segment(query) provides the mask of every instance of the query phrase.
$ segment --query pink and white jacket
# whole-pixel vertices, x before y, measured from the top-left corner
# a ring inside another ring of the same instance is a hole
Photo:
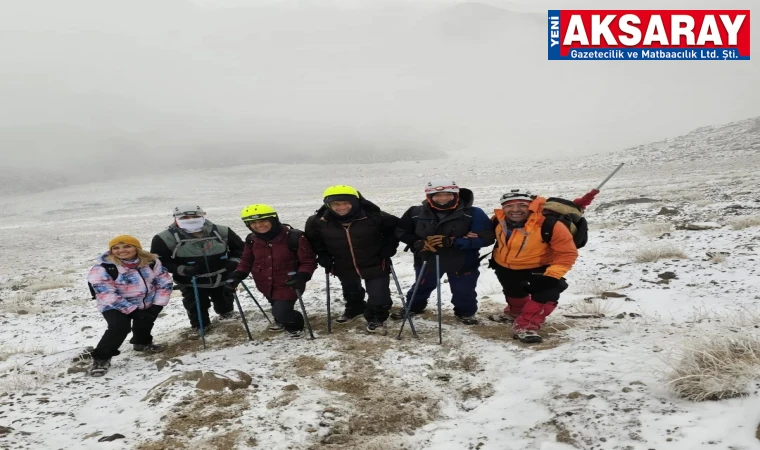
[[[100,263],[112,264],[106,258],[110,253],[104,253],[98,259],[98,264],[92,267],[88,276],[88,280],[96,294],[97,306],[100,312],[111,310],[117,310],[125,314],[129,314],[137,309],[147,309],[154,305],[164,306],[168,304],[172,291],[173,283],[171,275],[162,265],[160,260],[156,260],[153,268],[146,266],[132,269],[123,265],[116,265],[119,274],[115,281]]]

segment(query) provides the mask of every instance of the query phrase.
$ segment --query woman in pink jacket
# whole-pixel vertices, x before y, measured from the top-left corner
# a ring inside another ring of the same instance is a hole
[[[153,353],[163,351],[163,346],[154,344],[151,332],[155,321],[164,306],[168,304],[173,285],[171,276],[161,264],[156,256],[143,250],[139,241],[131,236],[124,235],[113,238],[109,243],[109,251],[98,257],[98,264],[92,267],[87,278],[99,309],[108,324],[108,328],[92,354],[93,362],[90,372],[91,376],[101,377],[109,370],[111,357],[120,354],[119,348],[131,331],[134,335],[130,341],[135,351]]]

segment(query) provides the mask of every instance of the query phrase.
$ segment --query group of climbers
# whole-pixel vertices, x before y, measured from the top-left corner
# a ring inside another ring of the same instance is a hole
[[[406,292],[409,315],[422,313],[440,280],[435,277],[447,274],[455,317],[465,325],[477,325],[480,249],[495,244],[489,264],[503,288],[507,304],[503,313],[492,319],[512,324],[513,337],[527,343],[540,342],[538,331],[568,285],[564,277],[575,262],[583,233],[576,233],[567,217],[580,217],[598,190],[572,202],[557,199],[548,199],[517,189],[503,195],[491,218],[474,204],[473,192],[449,180],[433,180],[426,185],[424,201],[411,207],[399,218],[383,210],[349,185],[334,185],[324,191],[321,207],[307,219],[303,232],[281,222],[273,206],[253,203],[242,210],[241,218],[249,232],[244,241],[231,228],[210,222],[200,206],[186,205],[175,207],[173,224],[152,239],[150,252],[145,252],[136,237],[119,236],[111,240],[108,250],[91,270],[88,279],[109,327],[93,353],[92,376],[103,376],[131,328],[135,351],[158,352],[163,347],[153,343],[150,331],[162,307],[167,304],[174,283],[179,287],[191,326],[189,337],[198,338],[201,326],[207,331],[211,325],[208,311],[212,304],[221,320],[234,317],[234,295],[239,284],[251,274],[256,287],[269,302],[275,319],[269,330],[283,331],[295,338],[303,335],[304,317],[294,308],[298,294],[304,291],[318,265],[340,280],[346,307],[335,322],[344,324],[364,315],[367,333],[384,331],[387,319],[404,320],[404,309],[391,313],[392,302],[390,287],[391,263],[401,241],[414,253],[414,267],[419,286]],[[424,263],[435,257],[440,264],[439,271]]]

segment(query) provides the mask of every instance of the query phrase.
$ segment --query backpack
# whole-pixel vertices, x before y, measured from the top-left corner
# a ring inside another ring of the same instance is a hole
[[[289,227],[287,238],[287,246],[290,251],[297,253],[299,246],[299,241],[304,232],[300,230],[293,228],[290,225],[284,224],[282,225]]]
[[[119,274],[118,269],[115,264],[109,263],[101,263],[100,265],[105,269],[108,274],[113,280],[117,279]],[[96,299],[96,294],[93,287],[89,281],[87,284],[93,300]],[[156,262],[154,261],[149,264],[150,269],[154,269]]]
[[[580,249],[586,245],[588,241],[588,225],[586,220],[583,216],[584,212],[581,208],[572,201],[556,197],[550,197],[546,201],[543,207],[543,214],[545,218],[541,228],[542,241],[547,244],[551,242],[554,227],[557,221],[563,223],[570,231],[574,241],[576,248]]]

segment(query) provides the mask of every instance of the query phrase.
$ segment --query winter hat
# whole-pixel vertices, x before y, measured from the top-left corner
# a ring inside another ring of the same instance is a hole
[[[108,245],[109,250],[115,246],[115,245],[122,244],[130,245],[139,249],[143,249],[142,248],[141,244],[138,239],[132,236],[128,235],[121,235],[115,237],[109,241],[109,247]]]

